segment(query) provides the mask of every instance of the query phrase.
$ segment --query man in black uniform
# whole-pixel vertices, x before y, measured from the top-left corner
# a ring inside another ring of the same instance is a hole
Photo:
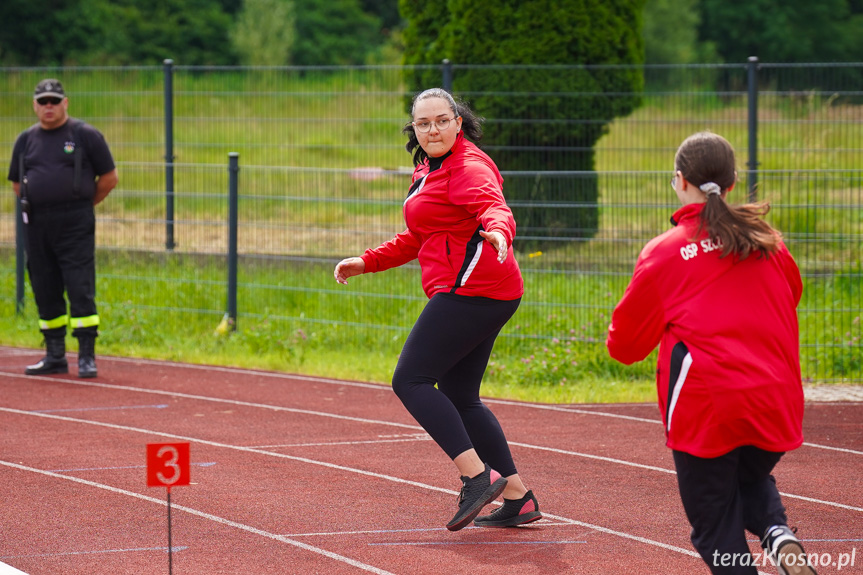
[[[117,183],[118,177],[111,153],[101,133],[94,128],[68,115],[68,101],[61,83],[54,79],[44,79],[35,87],[33,107],[39,122],[18,136],[14,147],[8,177],[20,199],[25,226],[25,244],[29,276],[39,314],[39,326],[45,338],[46,354],[40,361],[25,368],[28,375],[69,373],[65,352],[65,337],[68,324],[79,343],[78,377],[95,377],[97,373],[95,358],[95,339],[98,334],[99,319],[95,302],[95,205],[105,199]]]

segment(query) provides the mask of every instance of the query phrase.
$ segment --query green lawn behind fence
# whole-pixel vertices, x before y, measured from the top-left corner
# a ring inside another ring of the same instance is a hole
[[[104,353],[252,367],[387,382],[408,329],[425,301],[415,266],[352,279],[348,288],[333,282],[333,263],[400,232],[402,202],[410,161],[399,132],[406,119],[400,77],[367,72],[286,75],[200,74],[184,72],[175,78],[178,253],[164,253],[164,191],[161,71],[79,74],[71,91],[71,114],[88,119],[105,133],[120,164],[121,186],[99,209],[99,298],[104,326],[97,348]],[[677,144],[692,132],[708,128],[724,135],[737,147],[741,183],[732,200],[742,201],[746,193],[746,105],[744,97],[689,96],[679,99],[652,96],[631,116],[614,121],[596,149],[600,178],[600,229],[594,241],[564,243],[541,253],[517,253],[528,283],[524,303],[497,343],[483,391],[491,395],[549,402],[652,401],[655,356],[628,368],[609,360],[604,345],[609,312],[623,291],[640,246],[665,227],[677,203],[668,185]],[[782,230],[804,273],[806,287],[800,309],[803,371],[836,381],[861,380],[860,244],[863,216],[860,177],[846,170],[858,169],[863,140],[861,107],[808,99],[790,103],[766,96],[761,105],[759,195],[774,205],[769,220]],[[189,253],[223,254],[227,152],[240,152],[243,235],[240,253],[296,256],[292,259],[241,258],[239,331],[226,338],[213,335],[225,307],[225,266],[223,257]],[[0,255],[3,262],[0,343],[38,348],[40,341],[30,292],[24,317],[14,314],[13,256],[8,249]],[[0,110],[10,135],[33,122],[28,102],[7,97],[17,89],[27,94],[43,72],[9,74]],[[12,245],[11,200],[3,199],[2,243]],[[385,177],[360,179],[350,170],[368,167],[389,170]],[[844,169],[845,173],[790,174],[770,170],[821,170]],[[3,141],[0,152],[9,156],[12,141]]]

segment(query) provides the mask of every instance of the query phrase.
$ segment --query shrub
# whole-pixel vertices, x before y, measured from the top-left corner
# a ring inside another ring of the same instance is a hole
[[[598,228],[597,179],[581,177],[545,177],[542,172],[594,170],[594,146],[615,117],[628,114],[639,104],[643,83],[643,49],[640,20],[645,0],[603,1],[568,0],[521,2],[454,0],[447,3],[418,3],[401,0],[400,7],[408,23],[404,35],[406,65],[423,65],[409,72],[408,84],[414,91],[441,85],[439,63],[447,58],[456,66],[452,91],[470,101],[474,110],[487,118],[483,145],[503,171],[536,172],[529,177],[510,178],[505,189],[519,225],[522,249],[542,248],[549,238],[592,237]],[[519,69],[473,68],[472,65],[525,65]],[[617,68],[593,69],[596,64],[621,66]]]

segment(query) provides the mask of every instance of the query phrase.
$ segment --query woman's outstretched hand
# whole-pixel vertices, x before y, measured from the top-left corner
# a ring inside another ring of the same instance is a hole
[[[494,246],[497,251],[497,258],[500,263],[504,262],[508,253],[508,246],[505,238],[502,233],[495,231],[488,232],[480,231],[480,235]]]
[[[336,281],[347,286],[347,279],[354,276],[364,273],[365,267],[364,261],[359,257],[349,257],[339,262],[334,269],[334,277]]]

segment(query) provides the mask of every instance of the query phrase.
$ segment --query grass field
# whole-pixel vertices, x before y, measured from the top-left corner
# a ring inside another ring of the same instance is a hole
[[[388,382],[407,331],[426,300],[419,290],[418,269],[411,267],[353,279],[347,288],[333,282],[330,263],[249,263],[242,266],[238,300],[246,303],[239,309],[239,330],[227,337],[214,335],[224,304],[224,265],[216,258],[186,257],[178,255],[127,256],[100,256],[99,290],[104,328],[97,346],[102,353],[259,368]],[[604,325],[592,323],[593,310],[545,304],[540,301],[525,301],[496,346],[487,377],[487,393],[497,396],[555,402],[633,401],[650,399],[653,387],[650,361],[629,368],[609,361],[604,348]],[[34,329],[35,311],[28,294],[26,313],[17,317],[6,299],[2,305],[10,320],[0,325],[0,343],[38,347],[42,336]],[[530,335],[541,330],[553,337],[539,339]],[[592,280],[584,277],[587,288],[596,288]]]
[[[99,209],[99,303],[104,326],[98,349],[105,353],[266,368],[387,382],[408,329],[424,303],[416,267],[353,279],[348,289],[337,285],[330,274],[335,261],[386,240],[403,227],[400,209],[410,164],[399,130],[405,121],[403,87],[397,68],[292,72],[179,71],[175,77],[176,251],[165,253],[165,187],[161,70],[67,71],[64,76],[73,115],[85,118],[105,132],[120,166],[121,185]],[[653,399],[653,357],[631,368],[609,360],[603,346],[609,312],[621,295],[641,245],[664,228],[677,203],[668,185],[675,148],[691,132],[707,128],[727,136],[737,148],[741,182],[734,201],[746,196],[746,98],[683,92],[648,96],[631,116],[615,120],[597,147],[600,228],[593,240],[563,242],[541,252],[516,252],[526,278],[527,294],[517,315],[500,338],[488,370],[486,394],[549,402],[640,401]],[[804,273],[807,288],[800,309],[803,371],[813,381],[861,381],[860,239],[863,235],[863,187],[859,168],[863,143],[863,107],[811,97],[764,95],[759,116],[759,194],[774,206],[768,219],[783,232]],[[228,151],[241,153],[239,330],[228,338],[212,335],[225,310],[226,190]],[[0,142],[0,154],[10,154],[13,135],[34,121],[27,104],[31,88],[46,70],[9,72],[0,91],[0,124],[9,137]],[[3,251],[1,343],[31,346],[40,345],[30,294],[25,316],[14,315],[13,255]],[[12,195],[0,198],[0,245],[13,245]],[[535,175],[506,173],[507,180]],[[563,203],[559,209],[584,209]]]

